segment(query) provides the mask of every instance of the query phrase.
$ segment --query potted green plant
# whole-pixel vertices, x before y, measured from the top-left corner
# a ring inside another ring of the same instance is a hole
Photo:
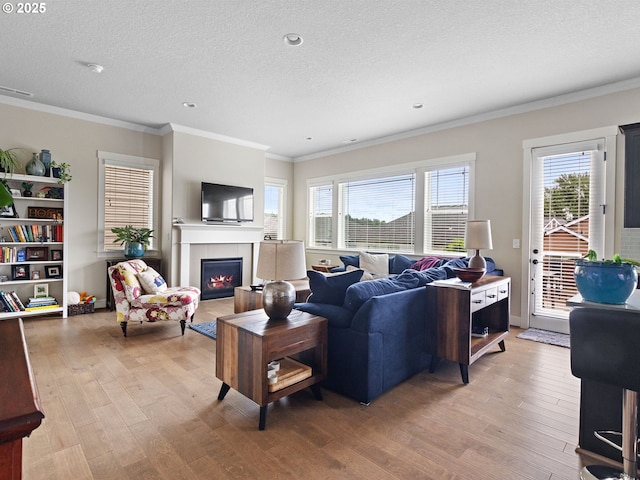
[[[16,169],[17,165],[16,158],[16,152],[20,149],[16,148],[12,148],[6,150],[0,149],[0,170],[6,173],[12,174]]]
[[[123,227],[112,227],[111,232],[115,234],[116,238],[113,243],[119,243],[124,246],[124,254],[126,258],[139,258],[143,256],[147,247],[150,245],[150,240],[153,236],[153,230],[146,228],[138,228],[131,225],[127,225]]]
[[[574,278],[578,289],[584,300],[600,303],[617,304],[624,304],[636,288],[638,279],[636,268],[640,263],[634,260],[623,258],[618,254],[607,260],[598,260],[596,251],[590,250],[583,258],[575,260]]]
[[[52,160],[50,165],[53,177],[58,178],[58,183],[64,183],[68,182],[72,180],[72,176],[70,172],[70,165],[64,162],[59,164]]]

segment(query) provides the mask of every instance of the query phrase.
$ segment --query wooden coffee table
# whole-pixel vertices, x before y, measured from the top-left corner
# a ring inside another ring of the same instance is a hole
[[[223,400],[229,389],[233,388],[260,406],[259,429],[264,431],[268,404],[307,387],[311,388],[317,400],[323,399],[318,383],[326,377],[327,365],[327,319],[294,309],[286,320],[269,320],[263,310],[253,310],[246,312],[217,318],[216,363],[216,375],[223,383],[218,396],[218,400]],[[290,369],[286,372],[280,372],[279,381],[275,384],[269,384],[267,376],[268,363],[278,359],[282,365],[287,365]]]
[[[262,290],[252,290],[250,286],[241,286],[234,289],[234,313],[239,313],[262,308]],[[295,280],[289,282],[295,287],[296,293],[296,302],[302,303],[306,301],[311,292],[309,286],[309,280]]]

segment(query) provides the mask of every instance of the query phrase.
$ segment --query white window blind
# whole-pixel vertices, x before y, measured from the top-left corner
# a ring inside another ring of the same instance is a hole
[[[107,162],[104,166],[104,249],[115,249],[122,248],[117,243],[113,243],[116,237],[110,230],[114,227],[129,225],[140,228],[154,229],[153,221],[154,217],[153,206],[154,170],[145,166],[135,167],[111,164]]]
[[[332,247],[333,195],[333,188],[332,184],[311,186],[309,189],[309,202],[310,206],[309,213],[309,246],[320,247]]]
[[[339,183],[341,203],[340,230],[344,248],[361,250],[396,251],[413,252],[415,240],[415,200],[416,178],[414,173],[400,175]]]
[[[424,243],[424,250],[428,252],[450,252],[465,253],[464,244],[465,229],[469,208],[469,166],[431,170],[424,172],[425,194]]]

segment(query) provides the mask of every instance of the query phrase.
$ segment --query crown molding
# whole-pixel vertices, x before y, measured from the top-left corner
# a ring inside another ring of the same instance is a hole
[[[217,140],[223,142],[256,149],[263,151],[265,151],[271,147],[260,144],[241,139],[236,138],[201,130],[172,123],[169,123],[168,126],[172,132],[184,133],[196,136]]]
[[[4,95],[0,95],[0,103],[36,111],[46,113],[67,117],[90,122],[121,128],[132,130],[155,135],[160,135],[159,130],[155,128],[133,123],[73,110],[44,104],[36,102],[11,97]]]
[[[454,128],[538,110],[594,98],[624,91],[640,87],[640,77],[570,93],[528,103],[471,116],[393,135],[379,138],[347,146],[293,158],[293,162],[300,162],[319,158],[387,143]]]

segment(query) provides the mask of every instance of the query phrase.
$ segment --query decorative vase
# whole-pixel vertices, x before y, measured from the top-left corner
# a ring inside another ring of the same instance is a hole
[[[625,304],[636,288],[638,280],[638,276],[635,266],[628,263],[619,264],[598,261],[576,260],[576,266],[574,272],[574,276],[577,288],[584,300],[598,303],[615,304]]]
[[[39,159],[37,154],[33,153],[32,159],[27,163],[25,169],[27,174],[30,175],[40,176],[44,176],[45,172],[45,167],[43,163]]]
[[[31,197],[33,196],[33,192],[30,190],[25,189],[22,194],[23,197]]]
[[[50,174],[51,154],[49,150],[43,149],[40,153],[39,158],[45,167],[45,176],[50,176]]]
[[[142,258],[145,252],[145,248],[144,244],[137,242],[125,242],[124,247],[124,254],[125,258],[129,259]]]

